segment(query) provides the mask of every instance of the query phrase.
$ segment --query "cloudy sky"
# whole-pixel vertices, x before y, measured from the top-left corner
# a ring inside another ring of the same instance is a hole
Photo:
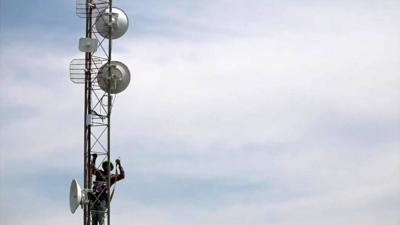
[[[112,223],[118,224],[163,225],[377,225],[400,225],[400,0],[278,1],[245,0],[137,1],[115,0],[113,4],[127,11],[131,24],[128,32],[114,43],[113,58],[128,65],[133,75],[131,86],[117,97],[112,117],[112,157],[120,157],[128,176],[117,185],[112,207]],[[53,225],[82,224],[82,211],[70,215],[68,204],[69,182],[75,177],[82,184],[83,125],[83,86],[70,82],[68,69],[71,59],[84,57],[78,49],[78,39],[84,35],[85,21],[75,15],[75,0],[0,0],[0,128],[0,221],[2,225]]]

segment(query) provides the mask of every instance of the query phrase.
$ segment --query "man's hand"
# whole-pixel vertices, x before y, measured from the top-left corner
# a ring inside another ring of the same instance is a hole
[[[92,164],[95,164],[97,158],[97,154],[95,153],[91,155],[93,156],[92,160]]]

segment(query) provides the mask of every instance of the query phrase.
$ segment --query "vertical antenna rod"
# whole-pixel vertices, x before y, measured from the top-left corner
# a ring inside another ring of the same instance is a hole
[[[92,177],[90,168],[91,136],[91,128],[90,124],[91,116],[91,92],[92,86],[91,79],[91,68],[92,52],[85,52],[85,101],[84,106],[85,110],[84,115],[84,188],[88,190],[91,188],[91,177]],[[85,38],[92,38],[92,6],[93,0],[86,0],[86,33]],[[83,206],[83,225],[90,225],[91,212],[90,211],[91,206],[90,203]]]
[[[109,164],[109,168],[111,168],[110,165],[111,156],[110,149],[110,130],[111,108],[112,99],[111,92],[111,87],[112,81],[108,82],[108,94],[107,117],[108,121],[107,128],[108,126],[107,133],[107,159]],[[109,78],[113,77],[112,76],[111,62],[112,46],[112,31],[113,27],[111,26],[112,22],[112,0],[109,0],[109,25],[108,30],[109,34],[108,53],[108,74]],[[107,224],[110,225],[110,214],[111,209],[110,205],[111,197],[110,195],[111,191],[111,170],[109,174],[108,172],[107,181],[107,187],[108,191],[107,196]]]

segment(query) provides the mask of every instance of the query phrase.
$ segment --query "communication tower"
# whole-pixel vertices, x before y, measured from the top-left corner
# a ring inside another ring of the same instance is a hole
[[[102,162],[97,167],[103,162],[110,163],[111,147],[110,137],[111,125],[111,114],[113,105],[116,95],[126,89],[130,82],[130,73],[128,67],[121,62],[112,60],[112,41],[120,37],[127,31],[129,23],[128,17],[123,10],[113,7],[112,0],[76,0],[76,16],[86,19],[86,36],[79,39],[79,50],[85,54],[85,58],[73,59],[70,64],[70,80],[74,83],[84,85],[84,120],[83,177],[83,189],[81,189],[77,181],[74,179],[71,184],[70,195],[70,209],[73,214],[79,205],[83,210],[83,225],[91,225],[92,216],[95,212],[93,207],[98,199],[89,198],[92,188],[92,172],[90,168],[90,161],[93,154],[99,155]],[[105,221],[110,225],[110,221],[111,184],[110,173],[107,177],[107,207],[103,212],[105,215]]]

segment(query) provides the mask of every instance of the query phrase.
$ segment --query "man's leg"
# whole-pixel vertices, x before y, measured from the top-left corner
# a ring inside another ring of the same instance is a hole
[[[98,225],[98,216],[97,212],[93,211],[92,212],[92,225]]]
[[[100,203],[96,202],[93,207],[91,211],[92,219],[92,225],[98,225],[99,219],[99,212],[100,214],[99,210],[100,210],[99,204]]]
[[[91,224],[94,225],[98,225],[99,218],[98,213],[99,208],[99,204],[97,200],[97,198],[95,194],[91,192],[89,192],[89,198],[91,202],[90,204],[89,204],[91,208],[90,207],[91,217]]]
[[[98,216],[99,225],[104,225],[105,223],[105,217],[107,206],[107,201],[105,200],[100,200],[99,203],[100,204]]]

